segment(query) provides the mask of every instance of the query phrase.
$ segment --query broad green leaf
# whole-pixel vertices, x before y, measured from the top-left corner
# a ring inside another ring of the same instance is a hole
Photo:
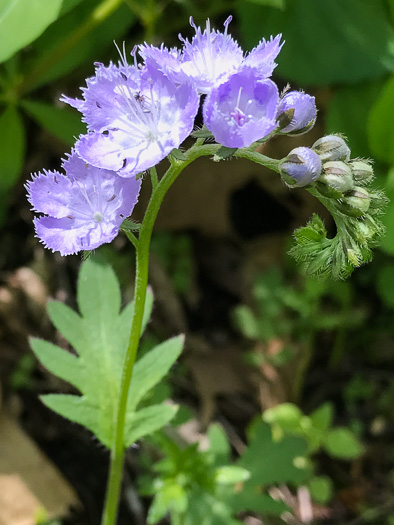
[[[339,131],[347,137],[349,146],[351,150],[353,158],[358,157],[367,157],[371,156],[368,140],[367,128],[369,112],[377,97],[382,86],[382,81],[380,81],[362,83],[354,86],[345,86],[337,89],[329,103],[326,119],[327,133],[334,133]]]
[[[268,7],[278,8],[283,10],[285,8],[286,4],[286,0],[248,0],[249,2]]]
[[[42,63],[50,62],[51,66],[36,80],[35,87],[39,86],[52,81],[73,71],[82,64],[92,62],[91,73],[93,75],[93,62],[101,60],[107,60],[106,50],[113,48],[113,57],[117,60],[116,51],[112,41],[120,39],[124,36],[136,19],[131,10],[123,3],[107,18],[103,20],[94,15],[98,0],[84,0],[49,27],[45,33],[34,43],[34,56],[29,65],[30,69],[34,69]],[[52,58],[56,54],[56,61]],[[130,51],[133,43],[130,43]]]
[[[325,476],[316,476],[312,478],[308,484],[308,487],[312,497],[315,501],[322,504],[326,504],[332,499],[333,491],[333,485],[332,481],[329,477]]]
[[[9,106],[0,116],[0,131],[1,135],[0,152],[0,224],[3,222],[10,194],[10,190],[16,182],[20,175],[23,166],[25,151],[25,135],[22,118],[15,107]]]
[[[215,473],[215,481],[220,484],[234,484],[246,481],[250,477],[250,473],[246,469],[242,467],[232,465],[226,466],[218,467]]]
[[[236,494],[234,498],[231,502],[231,505],[234,512],[251,511],[266,514],[266,515],[279,516],[285,512],[290,510],[288,506],[282,501],[273,499],[272,497],[265,493],[255,490],[248,489]]]
[[[44,128],[66,144],[73,145],[77,137],[86,131],[86,127],[82,122],[79,114],[66,107],[57,107],[50,104],[34,101],[23,101],[22,105],[26,112]]]
[[[335,428],[327,434],[324,444],[325,449],[331,456],[342,459],[353,459],[359,457],[363,452],[363,447],[354,434],[348,428]]]
[[[101,259],[93,256],[82,264],[77,293],[80,315],[61,303],[52,301],[47,309],[54,324],[75,349],[76,356],[50,343],[39,340],[32,340],[32,347],[37,356],[49,370],[75,386],[83,396],[44,396],[44,402],[60,414],[90,429],[104,445],[109,446],[112,440],[113,422],[119,401],[119,389],[133,311],[133,302],[120,313],[121,301],[119,286],[112,268]],[[170,419],[176,409],[172,407],[161,408],[161,414],[157,414],[157,409],[146,408],[133,418],[131,414],[126,414],[130,423],[128,431],[129,437],[137,439],[152,428],[156,429]],[[152,293],[148,291],[144,324],[152,308]],[[136,424],[135,428],[131,425],[132,420]]]
[[[240,21],[240,30],[243,42],[250,49],[258,43],[262,36],[269,38],[271,34],[282,33],[286,42],[277,60],[278,66],[275,72],[285,78],[304,86],[309,84],[318,85],[337,83],[354,83],[383,76],[386,72],[394,70],[394,30],[387,15],[387,8],[385,0],[292,0],[286,3],[286,9],[282,11],[278,9],[255,5],[245,0],[237,2],[237,15]]]
[[[59,18],[64,15],[75,7],[84,0],[63,0],[61,9],[59,14]]]
[[[144,395],[166,375],[181,353],[184,342],[184,336],[178,336],[161,343],[135,363],[133,374],[133,379],[130,388],[128,402],[128,411],[133,412]]]
[[[164,404],[159,405],[153,405],[139,410],[133,413],[129,413],[126,419],[125,432],[125,446],[128,447],[143,437],[154,432],[167,424],[176,414],[178,407]]]
[[[35,39],[58,17],[62,4],[62,0],[0,0],[0,62],[5,61],[20,49],[29,44]]]
[[[261,421],[254,429],[254,435],[248,447],[239,460],[238,465],[244,467],[251,473],[251,477],[247,483],[264,486],[276,483],[283,483],[290,482],[297,483],[303,481],[308,473],[305,469],[302,469],[295,466],[295,459],[304,456],[306,452],[306,444],[304,440],[298,437],[286,435],[279,441],[274,441],[269,425]]]
[[[386,304],[386,305],[394,309],[394,265],[387,265],[380,269],[377,278],[377,289],[380,296]]]
[[[387,195],[389,199],[389,203],[382,218],[382,222],[386,229],[385,234],[382,239],[380,245],[381,249],[385,252],[391,255],[394,255],[394,188],[390,188],[392,189],[387,191]]]
[[[392,76],[385,84],[380,94],[372,108],[370,113],[368,125],[368,135],[370,148],[374,156],[387,163],[394,164],[394,129],[393,125],[394,115],[394,107],[393,103],[394,95],[394,76]]]

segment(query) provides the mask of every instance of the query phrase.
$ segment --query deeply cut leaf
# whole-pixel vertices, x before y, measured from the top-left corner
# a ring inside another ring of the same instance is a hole
[[[42,397],[43,401],[47,406],[67,418],[86,427],[93,432],[102,443],[109,448],[113,437],[113,422],[118,406],[122,373],[129,337],[130,326],[133,313],[133,302],[121,310],[121,296],[118,281],[111,267],[100,259],[93,256],[82,264],[78,284],[78,304],[81,315],[59,302],[50,302],[48,309],[52,321],[56,327],[71,344],[77,356],[51,343],[38,339],[32,340],[32,349],[47,369],[70,383],[79,390],[83,396],[50,394]],[[177,407],[166,405],[147,406],[136,412],[135,411],[140,400],[167,372],[182,351],[183,337],[176,337],[158,346],[148,353],[135,364],[126,416],[125,446],[128,446],[141,437],[162,427],[176,414]],[[148,288],[142,330],[146,327],[152,310],[153,296]]]

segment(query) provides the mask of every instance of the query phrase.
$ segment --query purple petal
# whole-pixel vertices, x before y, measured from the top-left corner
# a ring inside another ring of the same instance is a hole
[[[262,39],[258,45],[245,57],[243,65],[256,68],[262,77],[270,77],[277,64],[275,63],[275,59],[278,55],[284,43],[279,43],[282,37],[281,33],[275,37],[271,37],[269,41]]]
[[[203,108],[204,123],[213,134],[217,142],[229,147],[248,147],[255,141],[263,138],[277,127],[275,119],[279,97],[277,86],[270,80],[262,80],[253,68],[245,68],[230,76],[225,83],[215,87],[207,97]]]

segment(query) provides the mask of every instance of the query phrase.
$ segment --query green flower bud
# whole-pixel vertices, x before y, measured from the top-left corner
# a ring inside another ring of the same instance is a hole
[[[350,158],[350,150],[343,138],[339,135],[329,135],[323,137],[319,139],[313,144],[312,149],[318,153],[322,161],[322,162],[339,160],[342,161],[348,161]]]
[[[319,180],[319,181],[324,183],[331,188],[337,190],[337,192],[344,193],[352,189],[353,185],[353,181],[352,172],[351,168],[341,161],[329,161],[323,164],[323,173]]]
[[[355,181],[363,184],[367,184],[373,180],[374,174],[372,166],[370,161],[358,159],[354,159],[348,162],[351,168],[353,176]]]
[[[349,216],[356,217],[360,217],[364,215],[368,211],[371,201],[370,197],[367,191],[362,187],[354,187],[353,190],[346,194],[343,198],[342,202],[339,202],[337,205],[339,211]]]

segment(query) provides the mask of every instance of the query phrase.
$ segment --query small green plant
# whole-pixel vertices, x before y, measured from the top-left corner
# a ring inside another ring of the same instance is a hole
[[[309,475],[305,455],[307,451],[305,441],[301,438],[288,435],[280,441],[274,439],[269,426],[260,420],[251,425],[248,436],[249,444],[239,459],[232,462],[230,446],[226,435],[221,427],[215,424],[208,428],[209,449],[205,451],[199,451],[198,444],[188,445],[176,442],[164,432],[160,432],[148,440],[150,446],[143,456],[143,462],[148,474],[141,478],[140,489],[141,494],[155,496],[148,515],[148,524],[155,524],[166,515],[170,515],[172,524],[194,525],[198,523],[205,525],[215,524],[219,525],[240,524],[236,517],[238,513],[255,512],[265,515],[279,516],[289,508],[284,502],[273,499],[269,493],[269,488],[276,484],[287,483],[296,487],[305,481]],[[152,450],[159,450],[162,460],[154,463]]]
[[[263,420],[271,426],[274,438],[280,441],[285,435],[301,436],[307,442],[307,452],[309,457],[323,451],[333,458],[343,460],[352,460],[361,456],[364,450],[362,445],[355,434],[348,427],[333,427],[334,409],[332,403],[326,402],[308,416],[304,414],[299,407],[291,403],[284,403],[263,412]],[[316,476],[312,474],[307,484],[313,498],[320,503],[326,503],[331,500],[333,489],[332,480],[327,476]]]

